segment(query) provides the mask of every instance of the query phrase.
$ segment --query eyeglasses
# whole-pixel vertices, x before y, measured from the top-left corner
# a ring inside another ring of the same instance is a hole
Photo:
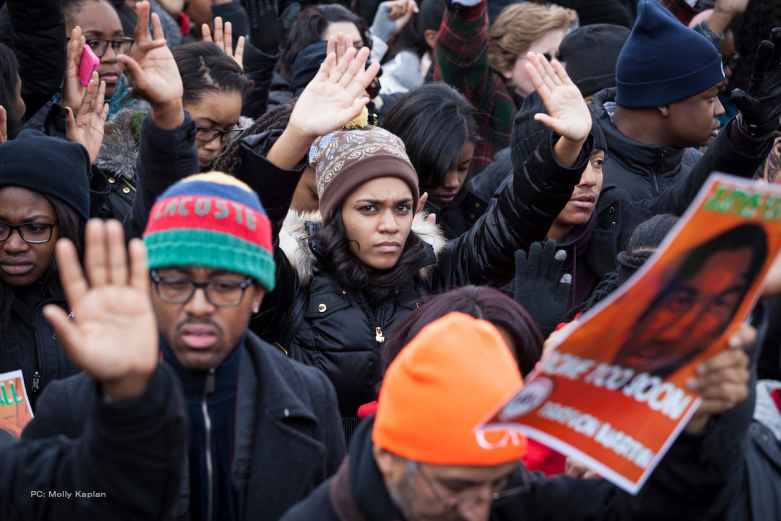
[[[49,242],[51,239],[53,227],[58,224],[58,221],[51,223],[32,222],[15,225],[0,221],[0,241],[4,241],[8,239],[12,231],[16,229],[23,241],[28,243],[37,244]]]
[[[103,39],[87,39],[86,43],[95,54],[99,58],[103,56],[108,48],[108,44],[111,43],[113,50],[116,55],[125,55],[129,53],[135,41],[133,38],[126,37],[122,37],[111,40]]]
[[[216,307],[231,307],[236,306],[242,301],[245,291],[252,283],[252,279],[248,277],[245,281],[226,279],[216,279],[203,282],[194,280],[186,277],[174,275],[158,275],[156,270],[151,270],[151,278],[155,284],[158,296],[165,302],[173,304],[183,304],[189,301],[197,289],[203,289],[208,301]]]
[[[722,63],[724,67],[728,67],[731,69],[735,69],[739,63],[740,55],[736,52],[729,58],[723,58]]]
[[[500,506],[510,499],[522,493],[528,492],[531,488],[528,472],[525,466],[519,460],[517,472],[519,472],[523,485],[519,487],[515,487],[496,492],[489,497],[481,496],[466,498],[443,499],[437,490],[432,479],[428,476],[419,462],[413,461],[417,470],[423,479],[430,491],[437,501],[448,513],[457,511],[461,506],[468,505],[479,506],[483,504],[488,503],[494,506]]]
[[[222,143],[224,143],[234,138],[244,131],[244,128],[238,122],[235,129],[219,130],[196,125],[197,130],[196,137],[199,141],[210,142],[219,136]]]

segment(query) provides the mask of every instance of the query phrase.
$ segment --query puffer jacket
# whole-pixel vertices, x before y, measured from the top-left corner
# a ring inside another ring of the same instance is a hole
[[[319,224],[316,217],[289,217],[285,234],[279,237],[275,249],[277,271],[275,291],[265,294],[260,314],[251,322],[251,328],[270,343],[276,343],[291,356],[323,370],[334,384],[343,418],[355,417],[359,406],[377,398],[375,389],[380,377],[380,348],[401,319],[434,292],[470,284],[503,286],[514,277],[516,251],[544,238],[553,220],[566,204],[586,165],[593,148],[591,139],[587,142],[573,168],[562,168],[553,154],[553,137],[541,143],[533,157],[515,175],[533,179],[532,189],[516,190],[511,186],[500,195],[496,204],[462,236],[442,246],[439,234],[426,227],[422,216],[417,216],[414,227],[428,245],[429,255],[419,268],[418,275],[398,290],[397,299],[373,303],[364,293],[342,288],[321,254],[316,234]],[[243,172],[263,171],[265,159],[244,146]],[[273,186],[259,192],[265,207]],[[282,245],[292,240],[296,244],[291,248]],[[284,197],[290,200],[292,191]]]
[[[615,102],[616,88],[609,88],[601,91],[594,95],[590,109],[592,117],[600,126],[603,131],[609,151],[603,165],[604,184],[613,184],[627,191],[635,201],[659,196],[664,190],[687,176],[702,154],[691,148],[680,149],[640,143],[622,134],[613,123],[611,118],[615,110]]]
[[[76,374],[78,370],[70,361],[64,349],[59,343],[48,321],[44,318],[42,310],[45,304],[56,304],[66,309],[66,302],[56,300],[44,299],[42,294],[33,298],[36,303],[31,310],[20,296],[24,292],[42,292],[43,284],[37,283],[18,292],[12,304],[9,328],[4,338],[0,339],[0,373],[21,370],[23,375],[25,388],[34,412],[37,399],[48,383]]]

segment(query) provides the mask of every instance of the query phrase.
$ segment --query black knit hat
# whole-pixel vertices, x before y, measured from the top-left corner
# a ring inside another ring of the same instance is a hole
[[[536,113],[547,113],[544,104],[535,90],[525,98],[522,107],[514,118],[511,140],[511,157],[514,170],[520,169],[523,165],[533,154],[542,141],[546,139],[551,135],[552,131],[540,122],[534,119]],[[590,134],[594,141],[594,149],[604,150],[607,156],[608,149],[602,129],[597,122],[593,120]]]
[[[57,198],[65,203],[84,219],[89,220],[89,185],[90,159],[87,150],[79,144],[48,136],[36,130],[27,129],[21,132],[15,139],[0,145],[0,187],[9,186],[17,186]]]
[[[616,64],[620,53],[631,32],[627,27],[607,24],[595,24],[579,28],[566,36],[560,45],[559,51],[561,58],[566,64],[567,73],[585,98],[607,88],[615,87]]]

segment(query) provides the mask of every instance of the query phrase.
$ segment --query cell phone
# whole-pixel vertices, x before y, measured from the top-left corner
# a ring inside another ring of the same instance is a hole
[[[100,59],[95,54],[89,46],[90,45],[85,44],[78,70],[78,77],[81,83],[84,87],[88,86],[93,73],[98,67],[100,63]]]

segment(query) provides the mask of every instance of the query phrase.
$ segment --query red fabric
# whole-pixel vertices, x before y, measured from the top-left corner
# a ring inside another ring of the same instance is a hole
[[[527,448],[527,453],[522,459],[529,471],[541,471],[548,477],[564,473],[566,458],[565,456],[550,448],[529,438]]]
[[[189,19],[186,14],[183,12],[179,14],[179,18],[178,23],[180,27],[180,31],[182,35],[186,35],[189,31],[190,27],[190,23]]]
[[[378,401],[374,401],[365,404],[359,407],[357,412],[357,416],[362,420],[374,413],[375,413],[378,407]]]
[[[777,408],[781,411],[781,388],[777,389],[776,389],[771,392],[771,396]]]

